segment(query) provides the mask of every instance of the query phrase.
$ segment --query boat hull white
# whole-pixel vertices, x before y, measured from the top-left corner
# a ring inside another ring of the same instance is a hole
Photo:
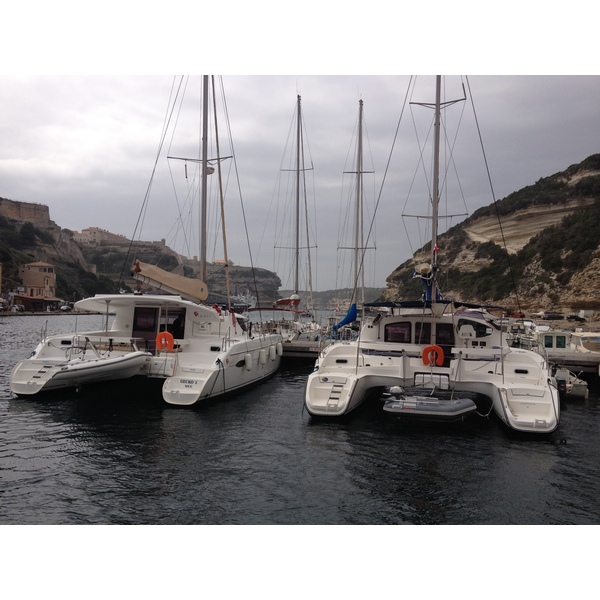
[[[42,331],[42,340],[30,357],[17,364],[11,373],[10,388],[15,395],[33,395],[42,391],[73,387],[97,381],[117,381],[138,375],[154,380],[163,380],[161,399],[170,404],[188,406],[203,400],[238,392],[272,376],[279,368],[283,350],[281,334],[252,334],[249,327],[234,313],[167,295],[101,295],[77,302],[76,308],[98,312],[113,313],[114,318],[110,328],[106,325],[103,330],[47,336]]]
[[[151,354],[141,351],[138,351],[116,356],[103,358],[75,359],[68,361],[56,361],[40,359],[35,360],[29,359],[17,363],[12,371],[10,381],[10,391],[19,396],[30,396],[49,391],[80,386],[86,384],[127,379],[142,373],[151,359]]]
[[[368,344],[350,343],[333,343],[323,351],[316,362],[315,370],[308,378],[305,396],[305,406],[309,414],[316,416],[338,417],[347,414],[359,406],[378,388],[397,386],[430,391],[436,389],[482,395],[490,400],[489,406],[508,427],[518,432],[551,433],[558,427],[560,406],[557,388],[553,386],[542,358],[534,352],[520,349],[500,348],[494,349],[452,348],[448,366],[425,365],[421,357],[426,347],[405,346],[403,350],[378,341],[376,350]]]
[[[231,352],[220,353],[211,364],[199,366],[184,359],[180,360],[172,375],[166,378],[162,388],[162,394],[164,401],[171,405],[190,406],[204,400],[213,399],[249,388],[274,375],[280,365],[282,350],[279,336],[273,336],[270,344],[266,346],[264,338],[253,343],[245,344],[241,352],[234,347]]]

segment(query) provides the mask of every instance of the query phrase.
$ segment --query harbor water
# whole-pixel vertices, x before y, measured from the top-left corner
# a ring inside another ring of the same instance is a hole
[[[314,421],[303,409],[304,386],[312,364],[285,364],[273,378],[252,390],[226,400],[192,408],[169,407],[145,390],[120,392],[118,386],[68,392],[59,397],[23,399],[10,396],[9,373],[16,360],[30,356],[46,320],[48,333],[99,328],[103,317],[66,315],[0,317],[0,525],[597,525],[600,521],[600,406],[597,389],[587,398],[563,402],[560,428],[551,436],[525,437],[512,434],[497,419],[476,417],[452,426],[410,426],[382,412],[380,400],[372,401],[350,418],[338,422]]]

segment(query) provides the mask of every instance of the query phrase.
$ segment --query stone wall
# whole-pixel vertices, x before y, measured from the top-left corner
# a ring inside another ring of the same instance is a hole
[[[36,224],[46,227],[50,225],[49,207],[45,205],[15,201],[3,198],[0,198],[0,214],[8,219],[24,222],[28,221],[35,225]]]

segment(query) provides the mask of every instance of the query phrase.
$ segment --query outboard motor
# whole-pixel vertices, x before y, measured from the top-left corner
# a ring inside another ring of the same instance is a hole
[[[557,387],[559,394],[560,400],[564,400],[566,396],[567,388],[567,382],[565,378],[563,377],[556,377],[556,381]]]

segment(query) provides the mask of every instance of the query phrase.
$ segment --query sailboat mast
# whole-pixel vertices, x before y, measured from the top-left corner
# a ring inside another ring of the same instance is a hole
[[[355,233],[354,256],[354,285],[358,286],[359,266],[359,261],[360,253],[364,251],[362,247],[362,174],[363,167],[362,144],[362,130],[363,108],[363,101],[359,99],[359,120],[358,133],[357,156],[357,179],[356,192],[355,215]],[[364,298],[360,299],[364,302]]]
[[[440,143],[441,98],[441,75],[436,76],[436,96],[434,126],[434,157],[432,191],[433,195],[432,202],[432,243],[431,253],[432,276],[431,301],[434,305],[437,295],[437,255],[438,249],[437,245],[439,200],[439,165]]]
[[[301,133],[301,98],[299,94],[297,97],[297,132],[296,165],[296,198],[295,231],[295,264],[294,287],[294,293],[298,295],[299,289],[299,265],[300,243],[300,185]]]
[[[208,134],[208,74],[203,77],[203,93],[202,116],[202,151],[201,162],[202,166],[201,181],[201,204],[200,243],[200,279],[206,282],[206,254],[207,242],[206,238],[207,226],[207,181],[208,171],[207,156]]]

